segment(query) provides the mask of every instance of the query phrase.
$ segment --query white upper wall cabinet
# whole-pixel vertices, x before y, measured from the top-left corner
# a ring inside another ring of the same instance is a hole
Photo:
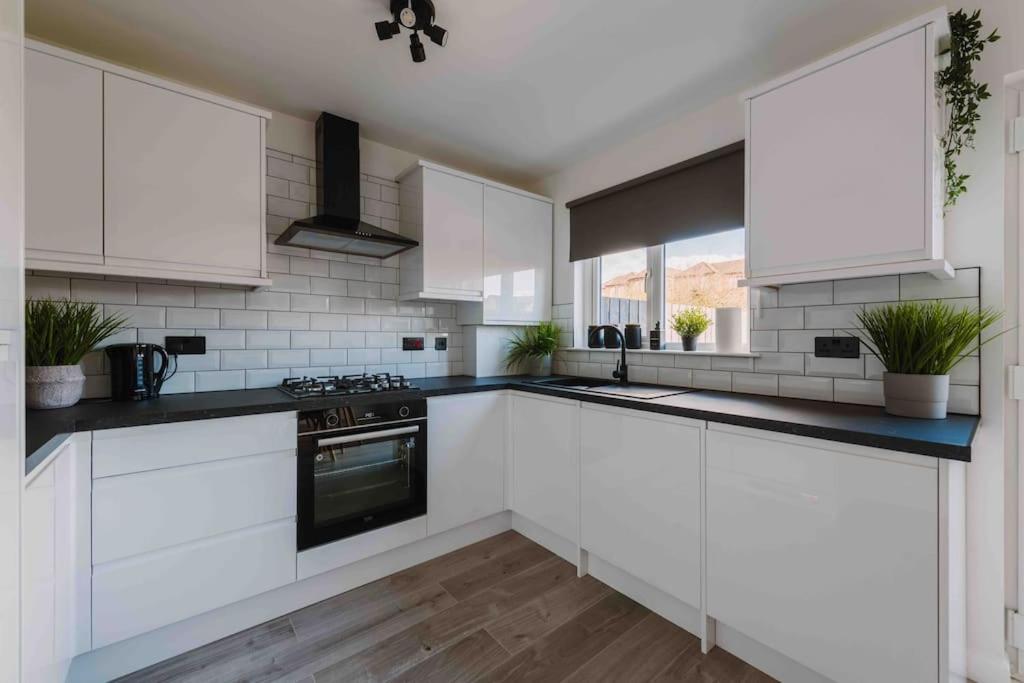
[[[935,103],[934,76],[940,39],[949,35],[945,13],[940,10],[865,41],[747,94],[747,283],[764,285],[909,272],[931,272],[940,277],[952,277],[951,267],[943,260],[942,181],[941,150],[936,141],[937,108]]]
[[[459,324],[514,324],[533,323],[550,318],[552,215],[551,200],[524,191],[427,162],[421,161],[400,175],[401,234],[421,242],[419,247],[400,254],[400,295],[403,300],[445,300],[459,302]]]
[[[484,186],[484,201],[483,302],[459,304],[458,315],[460,324],[530,324],[549,320],[551,316],[552,208],[551,201],[492,186]]]
[[[268,112],[30,40],[26,53],[29,118],[26,150],[28,210],[26,268],[257,286],[267,285],[265,246],[265,122]]]
[[[105,76],[104,103],[105,252],[109,263],[228,273],[255,277],[260,276],[263,246],[260,228],[263,219],[262,118],[107,72]]]
[[[59,261],[98,264],[103,263],[103,76],[102,70],[47,54],[28,49],[25,54],[26,112],[25,120],[26,150],[26,249],[28,258],[47,258]]]

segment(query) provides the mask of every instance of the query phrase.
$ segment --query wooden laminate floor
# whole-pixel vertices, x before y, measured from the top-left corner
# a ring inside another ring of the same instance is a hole
[[[356,681],[568,681],[572,683],[666,681],[765,683],[774,680],[719,648],[705,657],[701,654],[698,639],[591,577],[577,578],[575,567],[515,532],[506,532],[144,669],[119,680],[136,682],[147,681],[229,682],[286,681],[325,683]]]

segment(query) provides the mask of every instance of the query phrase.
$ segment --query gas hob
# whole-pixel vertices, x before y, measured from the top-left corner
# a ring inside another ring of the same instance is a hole
[[[342,376],[300,377],[286,378],[278,388],[295,399],[331,396],[344,396],[383,393],[402,390],[415,390],[419,388],[414,386],[404,376],[385,373],[350,375]]]

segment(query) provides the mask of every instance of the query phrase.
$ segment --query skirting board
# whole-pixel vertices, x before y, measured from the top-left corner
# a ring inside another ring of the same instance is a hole
[[[72,682],[109,681],[312,604],[511,529],[510,513],[500,513],[490,517],[274,590],[150,632],[81,655],[73,660],[68,680]]]

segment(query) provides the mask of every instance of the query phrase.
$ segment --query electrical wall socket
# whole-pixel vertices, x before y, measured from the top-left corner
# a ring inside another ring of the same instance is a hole
[[[857,358],[860,354],[860,340],[856,337],[848,336],[850,337],[815,337],[814,344],[815,351],[814,353],[815,357],[826,358]]]

